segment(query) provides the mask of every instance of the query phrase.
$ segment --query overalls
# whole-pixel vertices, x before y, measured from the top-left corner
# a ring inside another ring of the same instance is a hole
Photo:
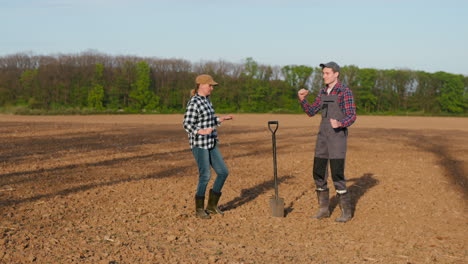
[[[320,129],[317,138],[314,161],[313,175],[317,190],[318,191],[323,191],[328,190],[327,183],[327,168],[328,160],[330,160],[331,173],[335,189],[338,193],[346,193],[346,183],[344,173],[344,168],[347,144],[347,128],[331,128],[330,119],[342,120],[345,116],[339,106],[338,99],[338,95],[323,95],[321,98],[321,107],[322,119],[320,125]]]

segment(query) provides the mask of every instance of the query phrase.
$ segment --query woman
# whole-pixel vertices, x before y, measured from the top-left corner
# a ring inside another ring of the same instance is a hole
[[[228,115],[220,117],[215,116],[215,112],[209,98],[213,89],[217,84],[210,75],[203,74],[196,77],[197,88],[191,91],[192,97],[188,103],[184,117],[184,127],[188,134],[191,149],[198,167],[199,174],[199,178],[195,196],[196,211],[196,216],[203,219],[210,219],[210,214],[224,214],[218,207],[218,202],[221,195],[221,190],[228,175],[228,170],[225,164],[222,156],[217,146],[218,141],[216,127],[220,125],[223,121],[233,119],[233,115]],[[205,211],[204,204],[206,188],[211,176],[211,166],[215,171],[217,176],[212,189],[210,190],[208,203]]]

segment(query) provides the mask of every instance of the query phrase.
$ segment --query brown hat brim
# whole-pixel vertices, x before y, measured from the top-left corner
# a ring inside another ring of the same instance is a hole
[[[218,85],[218,83],[214,81],[212,77],[211,76],[206,74],[202,74],[202,75],[197,76],[196,81],[197,84],[205,84],[214,85]]]

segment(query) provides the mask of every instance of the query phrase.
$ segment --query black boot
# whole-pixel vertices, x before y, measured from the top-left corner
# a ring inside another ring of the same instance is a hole
[[[210,191],[208,203],[206,210],[209,214],[217,214],[224,215],[224,213],[217,207],[219,200],[222,193],[215,192],[215,191],[211,189]]]
[[[336,219],[335,221],[338,222],[346,222],[350,220],[351,220],[352,216],[351,201],[351,197],[349,191],[345,192],[347,193],[341,194],[337,194],[339,198],[339,204],[342,212],[341,216]]]
[[[314,218],[319,219],[326,218],[330,217],[329,204],[329,189],[322,191],[317,190],[317,197],[319,205],[319,210],[317,214],[311,217]]]
[[[196,208],[196,212],[195,210],[196,216],[197,217],[203,219],[209,219],[211,218],[207,213],[204,208],[204,203],[205,197],[203,196],[204,197],[195,196]]]

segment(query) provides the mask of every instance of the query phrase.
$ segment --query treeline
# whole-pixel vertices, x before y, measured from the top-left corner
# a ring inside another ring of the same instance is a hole
[[[135,113],[143,112],[152,113],[179,113],[184,111],[186,103],[190,98],[190,90],[195,87],[194,80],[198,74],[205,73],[212,75],[219,84],[212,98],[213,103],[218,112],[249,112],[253,113],[276,112],[291,113],[300,112],[296,94],[300,88],[308,88],[315,96],[322,87],[321,68],[302,65],[272,66],[260,64],[248,57],[243,63],[233,63],[224,61],[192,63],[182,59],[147,58],[132,56],[111,56],[94,52],[86,52],[77,54],[50,55],[46,56],[21,53],[0,57],[0,107],[14,109],[18,113],[82,113],[86,112]],[[466,114],[468,106],[468,77],[444,72],[430,73],[420,71],[363,69],[351,65],[342,67],[341,78],[354,92],[358,113],[390,113],[413,112],[421,114]]]

